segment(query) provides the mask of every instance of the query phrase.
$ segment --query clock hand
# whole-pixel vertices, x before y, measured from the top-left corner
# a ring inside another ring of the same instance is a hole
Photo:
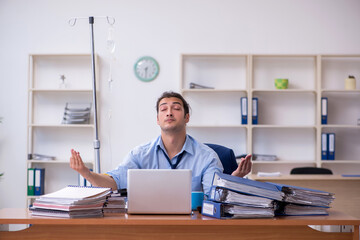
[[[148,67],[145,67],[145,77],[147,77],[147,73]]]

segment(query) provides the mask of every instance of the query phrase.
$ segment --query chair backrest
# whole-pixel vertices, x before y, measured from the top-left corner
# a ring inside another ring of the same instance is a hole
[[[205,143],[205,145],[209,146],[211,148],[216,152],[219,157],[219,158],[222,163],[224,170],[223,172],[226,174],[230,174],[237,169],[238,166],[236,160],[235,155],[232,149],[220,145],[214,144]]]
[[[331,170],[329,169],[324,168],[310,167],[299,167],[297,168],[293,168],[290,173],[291,174],[333,174]]]

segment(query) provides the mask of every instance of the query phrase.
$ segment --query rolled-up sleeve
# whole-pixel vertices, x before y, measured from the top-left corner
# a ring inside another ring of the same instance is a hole
[[[115,181],[117,185],[118,189],[122,189],[127,188],[127,173],[128,169],[138,169],[139,167],[137,163],[136,164],[136,159],[133,154],[133,151],[131,151],[126,157],[124,160],[124,162],[122,163],[115,169],[107,172],[106,174],[110,175]]]
[[[217,155],[215,154],[206,169],[204,169],[203,177],[202,182],[204,194],[208,195],[210,191],[213,179],[214,173],[222,173],[223,171],[223,167]]]

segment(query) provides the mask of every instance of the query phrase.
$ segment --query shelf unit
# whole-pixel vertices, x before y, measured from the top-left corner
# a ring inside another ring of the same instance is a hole
[[[353,75],[360,79],[360,55],[259,55],[223,54],[182,54],[181,59],[181,73],[180,88],[183,95],[188,101],[192,109],[190,121],[188,125],[188,133],[200,141],[221,144],[232,148],[236,155],[248,153],[277,155],[278,161],[253,161],[253,174],[260,171],[269,172],[279,171],[283,174],[288,174],[292,168],[303,166],[329,167],[335,174],[359,173],[360,168],[360,127],[356,122],[360,115],[360,90],[344,90],[344,82],[348,75]],[[336,132],[336,138],[335,161],[321,161],[321,132]],[[248,124],[241,125],[240,97],[248,97]],[[321,100],[323,96],[328,97],[328,125],[321,125]],[[274,85],[275,78],[289,78],[289,89],[277,90]],[[251,118],[253,97],[258,98],[258,124],[252,124]],[[210,87],[213,89],[190,89],[190,82]]]
[[[27,160],[27,168],[45,168],[45,184],[44,188],[45,194],[59,189],[71,184],[78,185],[78,174],[69,167],[70,149],[74,148],[82,153],[82,157],[87,167],[94,168],[95,161],[92,148],[94,136],[93,111],[91,114],[89,124],[62,124],[62,120],[66,102],[79,103],[92,103],[92,89],[91,54],[29,54],[28,94],[27,154],[33,153],[54,156],[56,160]],[[38,196],[27,196],[27,207]],[[65,76],[64,82],[60,79],[61,74]]]

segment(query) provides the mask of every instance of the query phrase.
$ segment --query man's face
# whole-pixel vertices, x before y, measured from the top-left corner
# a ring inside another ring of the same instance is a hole
[[[169,98],[163,98],[159,103],[158,109],[157,122],[161,129],[161,130],[166,132],[173,131],[180,131],[185,129],[186,125],[189,121],[189,114],[185,114],[183,104],[181,100],[177,98],[173,97]]]

